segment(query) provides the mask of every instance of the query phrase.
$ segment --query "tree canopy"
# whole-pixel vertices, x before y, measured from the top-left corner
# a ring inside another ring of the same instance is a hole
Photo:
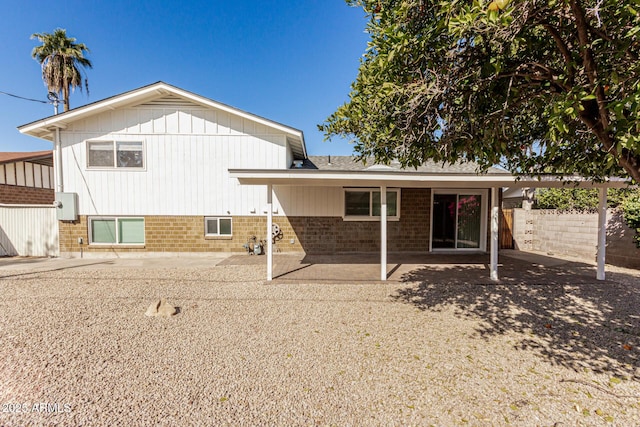
[[[55,93],[62,99],[64,106],[64,111],[68,111],[70,106],[69,101],[70,91],[76,88],[82,89],[83,79],[82,68],[92,68],[92,62],[83,55],[90,51],[84,43],[77,43],[75,38],[67,37],[66,30],[57,28],[52,34],[46,33],[35,33],[30,37],[38,40],[43,44],[32,49],[32,57],[41,64],[43,80],[49,91]],[[88,93],[88,80],[84,77],[84,85]]]
[[[439,162],[475,161],[482,171],[493,165],[500,165],[516,173],[539,174],[548,173],[577,174],[596,179],[611,176],[629,176],[640,183],[640,0],[346,0],[349,5],[363,8],[370,19],[366,29],[371,37],[347,103],[341,106],[319,127],[328,138],[336,135],[354,138],[357,158],[372,157],[383,164],[397,158],[404,166],[415,166],[429,159]]]

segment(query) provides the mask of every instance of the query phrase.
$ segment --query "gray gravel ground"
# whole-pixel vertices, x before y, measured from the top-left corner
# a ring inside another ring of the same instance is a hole
[[[640,425],[640,284],[631,276],[601,284],[533,286],[529,285],[476,285],[421,282],[400,284],[264,284],[262,267],[234,266],[139,269],[128,267],[89,266],[48,272],[0,271],[0,412],[1,426],[64,425],[339,425],[475,425],[482,426],[505,425]],[[153,300],[162,296],[181,309],[173,318],[150,318],[143,315]]]

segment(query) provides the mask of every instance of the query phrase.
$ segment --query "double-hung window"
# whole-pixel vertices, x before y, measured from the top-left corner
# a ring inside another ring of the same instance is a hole
[[[90,168],[144,168],[144,145],[142,141],[87,141],[87,166]]]
[[[376,220],[380,218],[381,210],[381,203],[380,190],[372,189],[348,188],[344,190],[344,200],[345,204],[344,215],[344,220]],[[399,209],[400,193],[399,189],[387,189],[387,218],[391,220],[397,220],[399,217]]]
[[[128,217],[95,217],[89,219],[89,226],[90,244],[131,245],[143,245],[145,242],[145,233],[144,218]]]
[[[205,217],[205,236],[209,237],[218,236],[232,236],[232,218],[228,217]]]

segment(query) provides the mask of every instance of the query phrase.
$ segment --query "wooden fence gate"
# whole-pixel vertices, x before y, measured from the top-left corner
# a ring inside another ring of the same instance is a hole
[[[500,249],[514,249],[513,230],[513,209],[501,209],[500,234]]]

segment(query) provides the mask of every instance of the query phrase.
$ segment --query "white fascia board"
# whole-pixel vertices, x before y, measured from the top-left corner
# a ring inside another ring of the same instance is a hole
[[[52,127],[57,127],[64,128],[69,123],[88,116],[108,110],[112,110],[120,106],[128,104],[144,98],[148,95],[163,89],[161,84],[156,84],[137,90],[100,101],[66,112],[56,115],[17,128],[21,133],[34,136],[45,135],[49,132]]]
[[[364,173],[360,172],[326,171],[301,171],[229,170],[231,177],[238,179],[241,184],[252,185],[264,185],[268,184],[279,185],[318,186],[361,186],[376,187],[382,184],[392,187],[417,187],[450,186],[472,188],[484,188],[496,185],[514,184],[514,178],[510,175],[498,178],[489,176],[468,175],[454,174],[450,175],[436,174],[417,174],[402,172],[389,173],[371,172]]]
[[[467,188],[512,187],[524,188],[545,187],[573,187],[586,188],[627,187],[628,181],[622,180],[611,180],[600,183],[584,180],[567,181],[557,177],[540,180],[534,177],[518,177],[508,174],[489,174],[485,175],[467,174],[447,174],[396,172],[331,171],[255,170],[245,170],[229,169],[230,176],[239,180],[242,185],[267,185],[312,186],[366,186],[375,187],[383,184],[389,187],[422,187]]]

